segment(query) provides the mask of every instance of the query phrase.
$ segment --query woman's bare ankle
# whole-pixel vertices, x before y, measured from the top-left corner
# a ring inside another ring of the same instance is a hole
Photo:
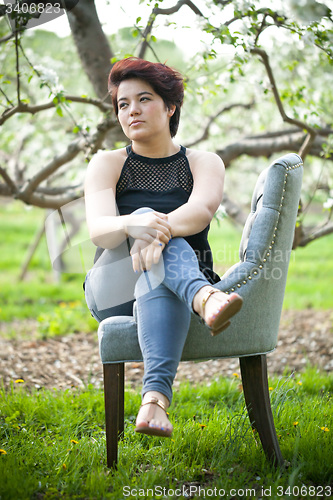
[[[166,409],[167,408],[170,406],[170,403],[167,397],[163,394],[157,391],[149,391],[145,393],[142,400],[142,403],[146,403],[149,399],[153,398],[157,398],[158,400],[162,401],[162,402]]]
[[[221,306],[221,302],[228,300],[228,295],[212,286],[208,285],[203,287],[198,291],[193,300],[193,310],[205,321],[206,321],[209,326],[213,317],[219,310]],[[208,299],[205,299],[205,303],[203,302],[206,295],[211,291],[215,292],[209,296]]]
[[[162,431],[166,431],[168,433],[172,433],[173,427],[168,418],[167,414],[165,410],[169,407],[170,403],[167,397],[163,394],[157,391],[149,391],[144,394],[139,412],[136,419],[136,425],[140,427],[140,426],[148,424],[150,428],[154,428]],[[161,401],[165,409],[155,402],[149,403],[151,399]],[[150,412],[152,406],[154,409],[152,414]],[[150,417],[149,419],[149,415],[153,415]]]
[[[203,314],[203,298],[207,291],[208,291],[213,287],[209,285],[201,287],[198,292],[195,294],[192,305],[193,311],[199,314],[202,318]]]

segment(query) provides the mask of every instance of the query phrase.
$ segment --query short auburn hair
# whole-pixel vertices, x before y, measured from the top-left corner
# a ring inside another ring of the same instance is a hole
[[[153,89],[163,100],[168,110],[173,105],[177,106],[174,113],[170,119],[170,131],[171,137],[175,136],[178,130],[180,115],[180,110],[183,103],[184,91],[183,77],[179,72],[161,63],[154,63],[135,57],[129,57],[115,63],[109,75],[108,84],[109,93],[111,93],[114,110],[117,117],[119,112],[117,99],[118,87],[122,81],[134,78],[143,80],[150,84]]]

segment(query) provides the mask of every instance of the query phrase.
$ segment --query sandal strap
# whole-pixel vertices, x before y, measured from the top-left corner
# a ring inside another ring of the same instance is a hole
[[[207,291],[204,296],[202,300],[202,306],[203,312],[205,311],[205,307],[208,300],[211,296],[212,294],[220,292],[220,290],[216,289],[212,289],[208,291]]]
[[[162,400],[157,399],[159,398],[153,397],[141,404],[141,407],[150,404],[154,404],[158,406],[166,412],[167,410],[165,405]]]

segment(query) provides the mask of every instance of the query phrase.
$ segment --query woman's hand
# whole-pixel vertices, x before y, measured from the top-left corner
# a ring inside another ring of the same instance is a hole
[[[167,214],[154,211],[150,211],[140,214],[133,214],[127,217],[125,229],[127,234],[137,240],[141,240],[147,244],[150,244],[154,242],[161,243],[165,245],[171,240],[171,227],[169,223]]]
[[[158,263],[162,254],[165,244],[156,239],[149,243],[144,240],[140,239],[136,239],[133,246],[132,245],[131,252],[133,269],[135,272],[144,271],[149,271],[153,265]]]

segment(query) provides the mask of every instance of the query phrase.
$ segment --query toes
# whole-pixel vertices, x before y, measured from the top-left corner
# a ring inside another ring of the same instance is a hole
[[[163,431],[172,431],[172,427],[170,423],[168,422],[164,422],[160,420],[158,420],[152,419],[149,424],[150,427],[159,429]]]

